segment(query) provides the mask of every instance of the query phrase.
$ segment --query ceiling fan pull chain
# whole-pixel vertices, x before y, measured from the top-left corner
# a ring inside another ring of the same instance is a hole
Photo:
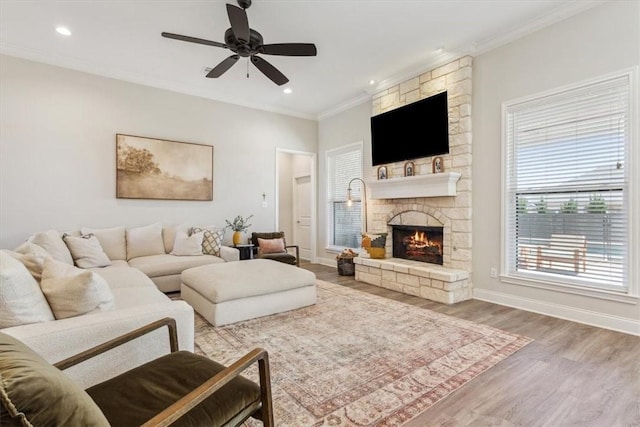
[[[248,57],[246,62],[247,66],[246,77],[249,78],[249,59]]]

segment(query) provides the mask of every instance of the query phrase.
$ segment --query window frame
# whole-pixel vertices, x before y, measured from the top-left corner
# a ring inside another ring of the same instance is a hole
[[[327,243],[326,250],[332,252],[340,252],[345,249],[358,249],[355,247],[351,247],[335,245],[333,239],[335,228],[332,205],[335,201],[330,196],[332,178],[330,174],[330,157],[337,155],[341,152],[358,151],[360,152],[361,164],[361,173],[356,177],[362,179],[363,179],[364,169],[364,144],[362,140],[354,143],[347,144],[327,150],[325,153],[325,168],[327,191],[326,208],[326,239]],[[360,208],[361,221],[364,221],[364,209]]]
[[[640,147],[638,147],[638,66],[534,94],[503,102],[501,114],[501,216],[500,281],[505,283],[524,286],[633,304],[638,302],[640,294],[640,285],[637,281],[640,277],[640,189],[635,187],[640,181]],[[629,84],[628,134],[625,142],[626,158],[626,166],[628,177],[627,193],[628,198],[626,206],[627,212],[626,225],[628,233],[626,266],[627,270],[626,282],[627,288],[622,290],[585,286],[574,281],[548,280],[543,276],[509,272],[509,251],[512,245],[508,240],[510,235],[509,226],[509,217],[512,210],[517,210],[516,206],[509,203],[509,152],[508,117],[510,110],[523,104],[538,102],[544,98],[622,77],[626,78]]]

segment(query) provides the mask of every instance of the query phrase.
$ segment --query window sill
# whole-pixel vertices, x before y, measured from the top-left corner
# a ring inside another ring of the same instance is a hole
[[[338,254],[342,252],[342,251],[346,249],[350,249],[356,252],[360,252],[360,248],[355,248],[340,246],[330,246],[325,248],[325,251],[329,253],[333,253]]]
[[[632,295],[623,291],[619,292],[601,289],[594,289],[566,284],[561,284],[537,279],[520,276],[506,275],[500,275],[500,281],[505,283],[542,289],[593,298],[623,303],[637,306],[640,302],[640,297],[636,295]]]

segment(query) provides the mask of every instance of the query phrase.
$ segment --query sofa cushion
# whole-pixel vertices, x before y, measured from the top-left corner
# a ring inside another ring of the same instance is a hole
[[[0,250],[0,328],[54,320],[53,314],[36,280],[22,263],[16,259],[6,250]]]
[[[125,229],[124,227],[100,228],[94,228],[82,227],[81,230],[82,235],[92,234],[96,236],[104,251],[108,256],[110,260],[127,260]]]
[[[189,256],[181,257],[168,254],[157,255],[135,258],[129,261],[130,266],[137,268],[151,278],[155,277],[180,274],[184,270],[192,267],[214,263],[224,263],[225,261],[221,258],[209,255]]]
[[[172,255],[181,256],[189,256],[202,255],[203,242],[204,232],[193,233],[190,237],[186,232],[181,231],[176,234],[173,250],[171,252]]]
[[[114,301],[119,310],[130,308],[141,307],[145,305],[153,305],[160,306],[163,304],[170,303],[171,299],[165,294],[159,291],[157,287],[136,287],[132,288],[122,287],[113,289]]]
[[[0,426],[19,425],[48,426],[109,426],[108,422],[101,411],[87,393],[62,372],[47,362],[40,356],[20,341],[4,333],[0,333],[0,365],[2,369],[2,381],[0,381]]]
[[[40,286],[53,312],[56,319],[62,319],[96,311],[110,310],[115,308],[112,294],[106,281],[100,276],[88,270],[81,269],[50,259],[45,262]]]
[[[104,279],[112,291],[118,288],[137,288],[142,287],[156,289],[155,285],[150,278],[139,270],[128,266],[129,265],[113,265],[108,267],[94,268],[90,269],[90,270]],[[116,300],[116,306],[118,306]]]
[[[15,249],[15,251],[8,253],[11,255],[23,264],[24,264],[31,274],[38,282],[40,281],[45,260],[52,257],[41,247],[31,243],[25,242]]]
[[[176,234],[180,231],[184,232],[188,234],[190,228],[185,224],[176,224],[178,225],[165,226],[162,231],[162,235],[166,253],[170,253],[173,249],[175,241]]]
[[[46,250],[54,259],[68,264],[73,266],[73,259],[69,250],[62,239],[62,234],[54,230],[49,230],[49,231],[37,233],[29,238],[28,242],[39,246]]]
[[[63,239],[70,251],[75,264],[76,265],[81,268],[105,267],[111,264],[109,258],[103,249],[98,239],[92,234],[85,235],[77,237],[66,234],[64,234]]]
[[[202,243],[202,252],[209,255],[220,256],[220,249],[224,236],[224,229],[220,230],[215,229],[210,227],[194,227],[191,229],[191,233],[205,232]]]
[[[126,238],[127,260],[143,256],[152,255],[165,254],[165,249],[162,234],[162,226],[159,222],[145,226],[126,229]]]

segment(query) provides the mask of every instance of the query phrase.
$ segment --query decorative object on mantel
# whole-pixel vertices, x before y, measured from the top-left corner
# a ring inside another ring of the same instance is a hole
[[[372,259],[384,259],[386,254],[386,241],[388,233],[363,233],[362,236],[363,247]]]
[[[359,255],[351,249],[344,249],[341,253],[336,256],[338,272],[339,275],[346,276],[355,276],[355,267],[353,259]]]
[[[120,134],[116,134],[116,198],[176,200],[192,200],[209,201],[213,200],[213,147],[209,145],[172,141]]]
[[[242,216],[238,215],[232,221],[226,220],[227,225],[226,227],[231,229],[234,231],[233,238],[233,245],[239,245],[242,240],[242,232],[246,231],[252,224],[248,224],[248,220],[254,216],[250,215],[244,219]]]
[[[410,162],[406,162],[404,166],[404,175],[405,177],[414,176],[415,174],[415,166],[413,162],[409,161]]]
[[[387,170],[386,166],[379,166],[377,170],[377,175],[379,180],[387,179]]]
[[[433,158],[432,167],[432,172],[435,173],[440,173],[444,172],[444,165],[442,157],[437,157]]]

